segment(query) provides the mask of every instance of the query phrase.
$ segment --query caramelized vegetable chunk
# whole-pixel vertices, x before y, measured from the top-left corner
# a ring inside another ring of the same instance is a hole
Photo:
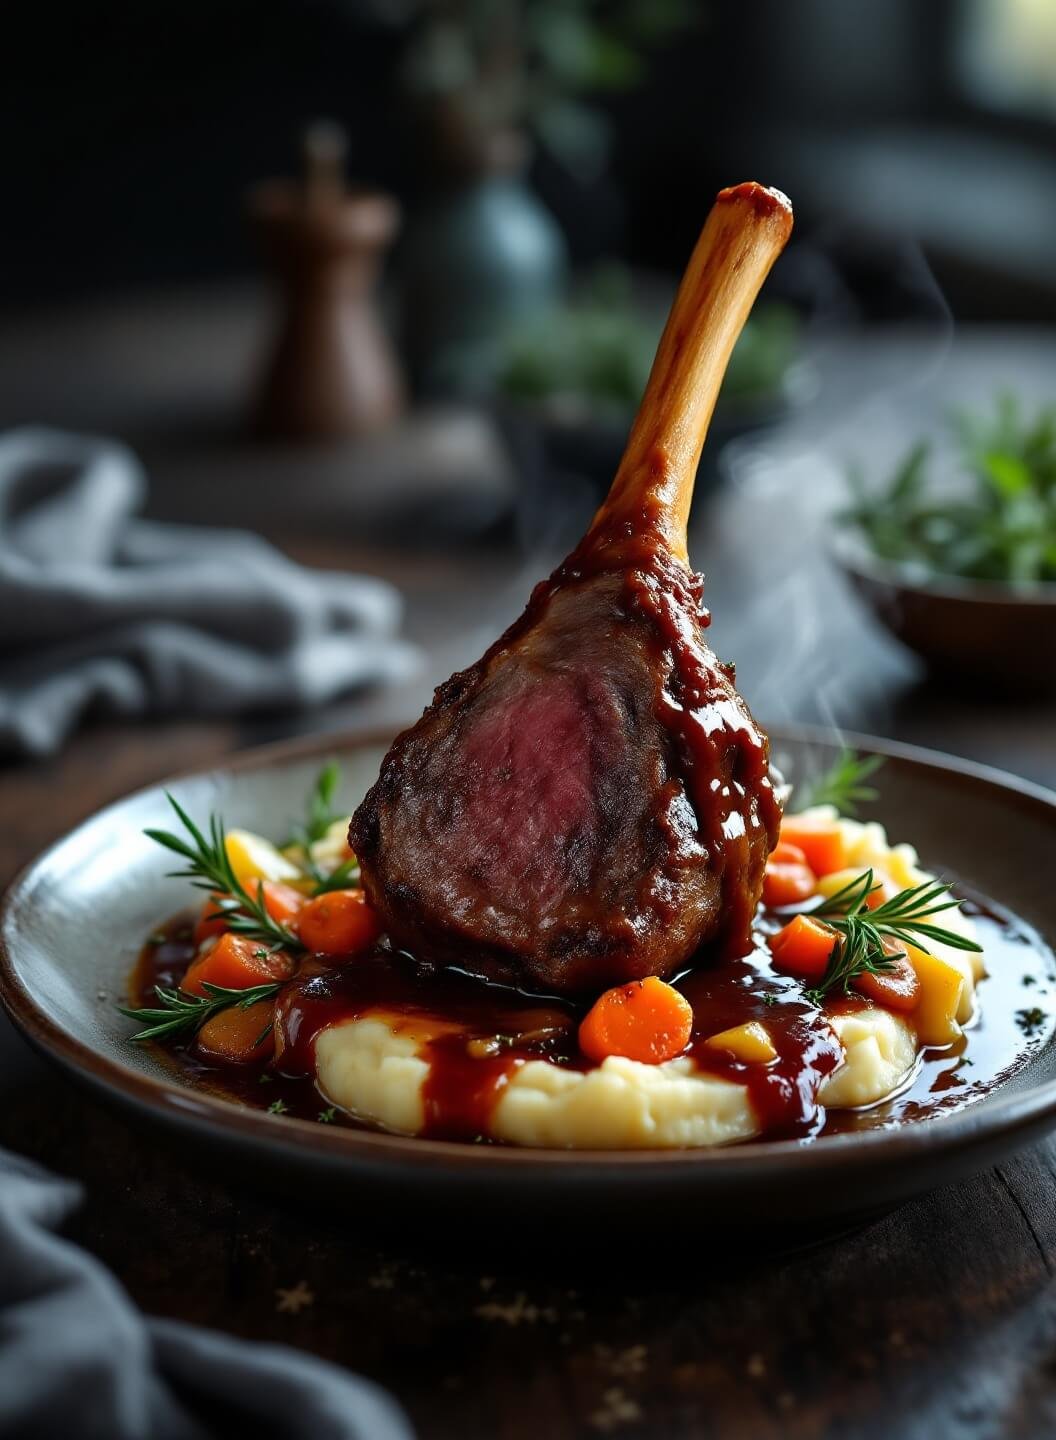
[[[587,1057],[600,1064],[607,1056],[621,1056],[648,1064],[658,1064],[682,1054],[688,1044],[692,1033],[693,1013],[688,1001],[674,988],[653,976],[605,991],[580,1023],[579,1046]]]
[[[204,1058],[220,1060],[226,1063],[242,1064],[269,1059],[274,1051],[273,1023],[275,1007],[275,1000],[262,1000],[245,1008],[233,1005],[217,1012],[199,1030],[196,1040],[197,1049]]]
[[[381,932],[380,920],[361,889],[345,889],[324,894],[308,902],[300,912],[298,929],[301,940],[309,950],[329,955],[352,954],[368,949],[376,942]]]
[[[816,884],[815,874],[807,863],[805,853],[798,847],[782,841],[777,845],[767,861],[764,873],[763,890],[762,896],[764,904],[776,908],[799,903],[809,897],[814,891]]]
[[[809,916],[800,914],[769,940],[775,968],[810,981],[820,980],[825,974],[831,954],[838,938],[836,932],[823,923]]]
[[[297,965],[292,956],[283,951],[271,951],[259,941],[226,932],[219,939],[214,947],[194,961],[188,969],[180,988],[187,993],[202,996],[207,995],[203,982],[229,989],[244,989],[274,981],[281,982],[291,978]]]
[[[737,1060],[743,1063],[769,1063],[777,1058],[778,1053],[765,1027],[757,1021],[750,1021],[709,1037],[705,1043],[710,1049],[731,1054]]]
[[[306,902],[306,897],[291,886],[279,881],[262,881],[264,907],[271,918],[288,926],[292,926],[299,912]],[[210,896],[195,927],[193,938],[196,944],[201,944],[203,940],[214,934],[222,934],[227,928],[226,918],[217,913],[217,902],[224,897]],[[250,893],[255,897],[257,888],[255,884]]]
[[[827,821],[804,816],[786,815],[782,821],[780,835],[781,841],[794,846],[803,852],[806,863],[818,877],[845,868],[847,864],[846,846],[843,831],[838,820]]]
[[[888,1009],[904,1013],[913,1012],[921,999],[921,985],[915,970],[904,954],[893,961],[893,969],[887,972],[859,974],[853,982],[853,988],[863,995]]]

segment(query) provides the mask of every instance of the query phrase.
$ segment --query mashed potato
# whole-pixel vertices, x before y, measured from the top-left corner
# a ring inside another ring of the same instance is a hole
[[[543,1060],[528,1061],[513,1073],[492,1114],[491,1137],[520,1145],[559,1148],[661,1148],[719,1146],[754,1138],[760,1128],[745,1086],[697,1071],[692,1060],[685,1056],[656,1066],[611,1056],[601,1066],[586,1072],[567,1070]],[[394,1132],[415,1136],[425,1127],[423,1089],[430,1065],[420,1052],[430,1035],[422,1025],[407,1027],[403,1018],[380,1013],[335,1024],[322,1032],[316,1042],[317,1079],[326,1100],[360,1119]],[[820,1102],[839,1108],[870,1104],[900,1088],[916,1064],[917,1040],[906,1022],[879,1008],[850,1015],[833,1017],[832,1024],[845,1047],[846,1063],[821,1087]]]
[[[699,1070],[689,1056],[650,1066],[622,1057],[611,1057],[587,1072],[564,1069],[543,1059],[526,1061],[511,1074],[491,1114],[491,1137],[519,1145],[558,1148],[660,1148],[720,1146],[753,1138],[761,1129],[746,1086]],[[427,1042],[452,1028],[441,1019],[413,1019],[380,1011],[329,1026],[316,1039],[318,1087],[330,1103],[363,1120],[393,1132],[415,1136],[425,1128],[424,1087],[429,1075]],[[821,1085],[820,1104],[836,1109],[869,1106],[899,1090],[910,1078],[918,1061],[918,1037],[910,1021],[880,1007],[829,1017],[845,1053],[844,1064]],[[870,867],[901,889],[931,878],[919,869],[916,853],[909,845],[889,846],[882,826],[841,820],[850,863],[848,878]],[[984,973],[980,956],[935,945],[934,953],[956,967],[965,979],[956,1019],[962,1024],[973,1016],[975,981]],[[944,926],[974,935],[971,919],[952,910],[941,919]],[[830,820],[835,813],[820,807],[811,813]]]

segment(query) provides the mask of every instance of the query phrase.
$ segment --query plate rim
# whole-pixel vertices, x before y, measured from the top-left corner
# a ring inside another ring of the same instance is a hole
[[[292,1149],[329,1161],[457,1171],[460,1178],[494,1179],[520,1171],[557,1176],[586,1171],[602,1176],[632,1169],[670,1180],[694,1173],[727,1178],[776,1170],[788,1177],[790,1162],[804,1181],[846,1168],[853,1158],[863,1170],[922,1155],[955,1154],[993,1135],[1036,1131],[1047,1118],[1056,1126],[1056,1076],[1029,1089],[994,1095],[988,1102],[903,1127],[842,1133],[815,1144],[797,1140],[756,1141],[746,1145],[673,1149],[574,1149],[475,1145],[368,1130],[323,1127],[306,1120],[282,1116],[280,1125],[266,1112],[136,1070],[70,1034],[41,1009],[17,973],[11,947],[19,906],[37,871],[80,830],[139,797],[185,781],[272,767],[348,749],[391,745],[395,726],[359,727],[288,739],[239,751],[213,765],[182,771],[131,791],[86,816],[21,868],[5,891],[0,909],[0,1001],[18,1031],[46,1058],[108,1096],[184,1128],[206,1131],[211,1142],[229,1138],[267,1150]],[[1056,791],[982,763],[903,742],[805,723],[768,727],[771,744],[845,745],[936,769],[960,781],[998,789],[1027,809],[1038,811],[1056,828]]]

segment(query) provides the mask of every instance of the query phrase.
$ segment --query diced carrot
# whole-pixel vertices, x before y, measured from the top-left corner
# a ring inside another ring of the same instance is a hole
[[[808,915],[798,915],[769,941],[775,968],[808,980],[819,980],[824,975],[838,936],[830,927]]]
[[[263,881],[263,891],[265,908],[270,917],[280,923],[291,927],[307,902],[306,896],[300,891],[281,881]]]
[[[284,951],[271,951],[259,941],[226,931],[212,948],[191,963],[179,988],[192,995],[206,995],[203,982],[230,989],[244,989],[274,981],[286,981],[295,971],[295,960]]]
[[[275,1010],[275,1000],[262,1000],[244,1008],[232,1005],[217,1012],[199,1030],[196,1039],[197,1050],[205,1057],[235,1064],[243,1064],[270,1058],[274,1051],[273,1023]]]
[[[221,896],[213,894],[209,898],[204,905],[193,932],[193,939],[196,946],[200,946],[206,939],[225,932],[227,924],[226,919],[217,912],[217,903]]]
[[[845,868],[848,862],[842,829],[837,821],[823,821],[795,815],[786,815],[781,822],[780,841],[798,847],[803,853],[807,864],[817,876],[823,876],[833,871]]]
[[[262,886],[265,909],[271,918],[282,924],[291,925],[306,902],[306,897],[291,886],[279,881],[262,881]],[[211,935],[223,933],[227,927],[226,919],[217,913],[217,901],[224,897],[213,895],[208,900],[196,925],[193,938],[198,945]],[[256,898],[257,887],[252,883],[248,888],[251,895]]]
[[[815,891],[816,879],[815,874],[805,862],[802,851],[796,847],[783,842],[777,845],[768,860],[764,872],[762,898],[765,905],[777,908],[799,903],[809,897]]]
[[[357,953],[372,946],[381,932],[380,920],[361,889],[345,889],[327,893],[308,901],[300,912],[298,929],[301,940],[308,949],[314,952],[332,955]]]
[[[889,1009],[905,1013],[913,1011],[919,1003],[921,992],[921,985],[915,969],[904,954],[894,961],[894,967],[891,971],[878,973],[862,973],[852,982],[853,988],[866,997]]]
[[[600,1064],[607,1056],[620,1056],[650,1064],[658,1064],[682,1054],[692,1036],[693,1010],[681,993],[656,977],[648,978],[612,988],[601,995],[584,1018],[579,1029],[579,1046],[588,1058]]]

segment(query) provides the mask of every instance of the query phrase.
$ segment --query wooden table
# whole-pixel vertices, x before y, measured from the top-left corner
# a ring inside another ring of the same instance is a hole
[[[504,1250],[475,1253],[437,1224],[424,1193],[413,1233],[388,1231],[367,1193],[343,1216],[322,1212],[311,1195],[295,1206],[223,1181],[173,1143],[109,1112],[34,1058],[6,1026],[0,1030],[0,1141],[87,1183],[87,1200],[70,1233],[107,1262],[145,1309],[307,1349],[376,1378],[402,1401],[423,1437],[717,1436],[1030,1437],[1056,1433],[1056,1144],[1045,1144],[971,1181],[925,1197],[859,1231],[797,1253],[775,1252],[765,1237],[733,1250],[721,1234],[669,1230],[662,1213],[643,1214],[635,1232],[591,1255],[560,1245],[527,1254],[515,1233]],[[1052,381],[1052,337],[966,337],[941,375],[928,376],[932,341],[912,337],[818,352],[823,394],[795,425],[732,456],[732,484],[696,518],[694,556],[707,569],[717,648],[737,657],[742,685],[766,720],[823,718],[978,757],[1056,786],[1053,708],[989,705],[924,684],[915,665],[872,628],[831,576],[819,552],[820,514],[834,493],[833,460],[851,441],[882,459],[892,449],[892,414],[912,417],[952,390],[963,398],[988,392],[999,362],[1004,379],[1039,391]],[[166,773],[211,762],[234,748],[293,732],[404,718],[419,708],[432,682],[474,655],[516,608],[551,552],[525,557],[509,547],[411,548],[388,538],[303,535],[290,546],[309,563],[359,566],[396,580],[408,597],[408,628],[428,656],[418,677],[398,692],[345,702],[317,715],[90,726],[56,760],[12,765],[0,772],[2,877],[101,803]],[[138,429],[112,412],[109,390],[85,414],[63,407],[61,379],[44,359],[92,349],[77,316],[23,334],[17,387],[0,394],[0,416]],[[157,439],[143,422],[158,511],[179,510],[188,453]],[[150,307],[111,320],[123,354],[140,357],[149,376]],[[245,474],[246,455],[215,439],[197,452],[218,476]]]

